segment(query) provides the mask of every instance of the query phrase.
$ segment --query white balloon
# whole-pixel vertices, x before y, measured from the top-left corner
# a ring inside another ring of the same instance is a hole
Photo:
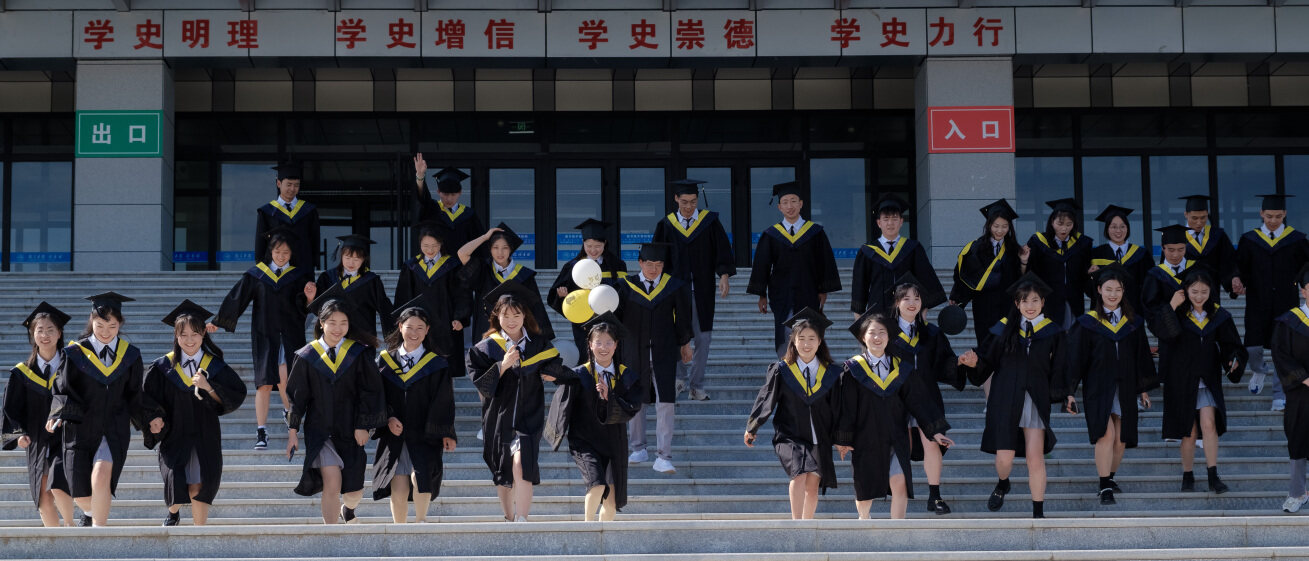
[[[602,280],[602,271],[599,264],[595,260],[589,259],[582,259],[573,266],[572,273],[572,279],[581,289],[591,289],[601,284]]]
[[[606,312],[612,312],[616,310],[619,304],[619,296],[616,290],[610,286],[602,284],[592,289],[588,297],[588,303],[596,314],[602,314]]]
[[[558,350],[562,362],[566,365],[579,365],[579,358],[577,349],[571,340],[560,338],[554,341],[554,347]]]

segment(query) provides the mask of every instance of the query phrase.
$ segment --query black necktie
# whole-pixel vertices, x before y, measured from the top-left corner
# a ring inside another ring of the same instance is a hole
[[[791,236],[795,236],[795,226],[791,225],[788,229]]]
[[[112,349],[108,345],[104,345],[99,353],[99,356],[103,363],[107,365],[111,363],[113,354]]]
[[[916,324],[911,324],[909,330],[909,335],[911,340],[917,337],[917,329]]]
[[[49,384],[52,382],[51,377],[52,372],[50,364],[47,362],[43,368],[42,372],[47,384]]]
[[[613,373],[609,370],[601,370],[601,380],[603,384],[607,387],[612,384],[611,380],[612,380]]]
[[[1065,240],[1059,240],[1058,243],[1059,247],[1059,251],[1063,252],[1066,248],[1067,241]]]
[[[646,283],[647,289],[646,287],[647,294],[652,293],[653,291],[654,285],[654,281],[647,280]]]
[[[1182,270],[1182,266],[1180,265],[1176,265],[1172,267],[1174,271],[1174,275],[1180,275]]]
[[[408,372],[412,368],[415,363],[415,361],[412,355],[406,355],[404,358],[404,371]]]
[[[1033,325],[1031,321],[1025,321],[1023,326],[1024,332],[1024,337],[1031,338],[1033,331]]]
[[[1108,316],[1110,324],[1113,325],[1118,322],[1118,314],[1115,310],[1114,312],[1109,312]]]
[[[1123,256],[1123,251],[1121,247],[1115,249],[1115,256],[1116,260],[1122,261],[1121,260]]]
[[[1200,231],[1192,231],[1192,234],[1196,242],[1199,243],[1202,241],[1202,232]]]
[[[288,212],[293,211],[293,207],[294,208],[292,203],[283,203],[283,205],[286,209]]]
[[[888,254],[893,251],[894,246],[894,242],[892,241],[887,241],[885,245],[886,247],[886,251]]]
[[[692,218],[683,218],[683,221],[685,225],[684,227],[685,229],[689,229],[692,221]]]
[[[806,382],[810,387],[811,392],[812,391],[813,381],[812,374],[810,368],[807,366],[803,368],[803,374],[805,378]]]
[[[336,347],[328,347],[328,353],[329,361],[336,362],[337,356]]]
[[[435,260],[433,259],[426,259],[426,265],[429,269],[434,266]]]
[[[282,271],[282,267],[276,267],[274,270],[274,275],[279,276],[281,275]]]
[[[183,366],[189,374],[194,375],[196,372],[196,361],[189,359],[184,362]]]

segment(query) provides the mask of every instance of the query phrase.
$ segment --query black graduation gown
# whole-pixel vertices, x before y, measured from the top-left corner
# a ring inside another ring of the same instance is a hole
[[[1276,319],[1286,310],[1299,306],[1299,297],[1294,280],[1297,273],[1309,260],[1309,242],[1304,233],[1285,225],[1282,235],[1276,240],[1269,240],[1260,229],[1251,230],[1241,237],[1237,249],[1237,260],[1240,277],[1246,288],[1245,345],[1249,347],[1268,345]]]
[[[287,389],[292,405],[288,420],[289,427],[299,431],[305,454],[302,475],[294,490],[299,495],[312,496],[322,491],[322,478],[319,469],[311,467],[319,453],[330,440],[343,463],[341,493],[362,491],[367,460],[365,448],[356,444],[354,430],[372,430],[386,425],[384,395],[372,347],[346,338],[341,343],[336,364],[329,363],[327,351],[316,340],[296,351],[296,358],[289,375]]]
[[[1277,319],[1271,344],[1272,357],[1283,387],[1287,402],[1284,417],[1284,429],[1288,443],[1289,459],[1309,459],[1309,387],[1304,385],[1304,380],[1309,379],[1309,318],[1302,309],[1297,308],[1283,314]]]
[[[628,336],[621,346],[621,362],[638,373],[640,383],[650,402],[674,403],[676,399],[676,366],[681,361],[679,349],[693,338],[693,331],[689,319],[691,315],[691,298],[689,286],[664,272],[652,292],[647,293],[640,274],[628,276],[616,288],[619,295],[619,306],[615,313],[627,330]]]
[[[819,310],[819,295],[838,291],[842,288],[831,244],[822,226],[812,221],[806,221],[794,236],[788,234],[780,221],[762,232],[755,251],[747,293],[767,297],[776,314],[810,307]]]
[[[984,452],[994,454],[1000,450],[1013,450],[1018,458],[1026,455],[1025,435],[1020,425],[1026,396],[1030,396],[1045,428],[1043,453],[1049,454],[1057,442],[1050,421],[1050,404],[1065,402],[1067,393],[1063,371],[1066,360],[1067,345],[1066,334],[1059,325],[1048,317],[1034,327],[1030,340],[1018,328],[1016,344],[1012,349],[1008,349],[1003,336],[1009,320],[1005,318],[987,331],[987,335],[977,350],[978,364],[975,369],[966,368],[973,383],[980,386],[988,377],[992,380],[985,413],[985,422],[980,449]]]
[[[321,295],[334,284],[340,284],[345,294],[344,298],[348,301],[347,314],[352,329],[377,336],[377,320],[381,325],[384,334],[394,329],[393,312],[393,304],[388,298],[381,278],[371,270],[363,269],[350,281],[343,281],[336,267],[320,274],[316,282],[317,294]]]
[[[1091,264],[1092,239],[1078,232],[1071,233],[1066,249],[1059,249],[1057,239],[1039,231],[1028,240],[1030,251],[1027,270],[1034,273],[1052,288],[1051,294],[1046,297],[1045,314],[1060,326],[1064,326],[1066,307],[1071,308],[1072,320],[1084,313],[1084,289],[1089,279],[1088,271]]]
[[[246,386],[239,376],[220,358],[205,353],[199,366],[206,371],[208,381],[222,401],[217,403],[207,392],[199,392],[203,399],[197,399],[190,376],[181,365],[173,363],[173,353],[169,353],[153,362],[144,373],[143,391],[164,409],[165,430],[159,435],[145,434],[145,447],[153,449],[157,446],[159,466],[164,485],[164,500],[168,506],[191,503],[188,484],[202,485],[194,500],[212,505],[219,489],[223,466],[222,439],[219,417],[239,409],[247,394]],[[194,452],[200,466],[200,481],[187,481],[186,468]]]
[[[612,492],[616,509],[621,510],[627,503],[628,462],[626,458],[628,441],[627,422],[640,412],[641,405],[636,376],[628,374],[625,366],[617,363],[615,376],[610,380],[608,400],[602,400],[595,388],[599,380],[593,361],[572,369],[573,376],[566,380],[560,380],[552,402],[544,434],[556,451],[565,436],[568,440],[570,455],[581,473],[584,488],[589,489],[599,485],[607,486],[605,498]]]
[[[779,460],[789,480],[808,472],[820,475],[819,486],[823,493],[829,488],[837,488],[837,479],[832,457],[833,439],[841,396],[839,386],[841,372],[831,365],[820,364],[814,387],[810,387],[799,366],[778,361],[769,365],[765,378],[752,407],[747,422],[746,431],[754,435],[772,415],[774,431],[772,443]]]
[[[1141,293],[1141,287],[1150,269],[1155,266],[1151,253],[1143,248],[1129,242],[1123,258],[1119,263],[1131,276],[1131,280],[1125,288],[1125,298],[1132,305],[1132,309],[1139,311],[1143,309]],[[1106,243],[1095,247],[1091,254],[1091,265],[1101,267],[1111,264],[1116,261],[1113,248],[1110,244]],[[1093,275],[1088,275],[1085,293],[1095,302],[1096,288]]]
[[[688,230],[681,220],[681,213],[673,212],[655,225],[652,241],[658,243],[669,243],[672,247],[672,262],[666,265],[665,271],[691,286],[700,331],[712,331],[719,276],[736,274],[735,258],[729,240],[716,212],[699,209]]]
[[[1230,292],[1232,279],[1237,273],[1237,266],[1235,245],[1223,229],[1207,224],[1204,228],[1201,241],[1197,242],[1192,235],[1193,229],[1186,232],[1187,244],[1185,259],[1206,266],[1217,275],[1216,281],[1226,290]],[[1219,292],[1215,290],[1212,298],[1218,301]]]
[[[417,194],[419,209],[417,224],[428,222],[434,223],[440,230],[443,236],[441,247],[453,253],[469,241],[485,233],[486,229],[472,208],[461,204],[452,209],[443,209],[438,199],[434,199],[425,182]],[[475,255],[485,255],[485,249],[480,248]],[[415,247],[420,241],[420,236],[414,235]]]
[[[306,303],[303,287],[312,280],[312,269],[291,265],[278,276],[263,262],[245,272],[222,302],[218,312],[211,322],[229,332],[235,331],[238,320],[250,303],[254,303],[251,321],[252,352],[254,360],[254,385],[258,387],[279,384],[278,364],[280,359],[289,365],[293,362],[295,350],[306,345],[305,334]],[[279,345],[283,354],[278,356]]]
[[[965,386],[964,372],[958,369],[957,358],[946,336],[935,324],[919,322],[916,337],[910,338],[907,333],[899,332],[893,337],[891,344],[897,351],[897,356],[901,356],[914,367],[912,375],[921,377],[923,392],[929,396],[938,409],[944,414],[945,407],[939,384],[944,382],[961,391]],[[921,440],[911,438],[912,459],[916,461],[921,460],[923,453]]]
[[[111,492],[115,492],[126,458],[132,426],[147,432],[150,420],[163,416],[163,410],[152,398],[142,392],[143,366],[139,349],[119,336],[114,361],[108,368],[97,358],[89,336],[66,347],[65,358],[68,362],[64,375],[57,376],[54,382],[50,418],[63,421],[63,460],[65,475],[73,498],[91,496],[91,475],[95,454],[103,438],[107,441],[113,460]]]
[[[946,295],[934,268],[931,264],[922,245],[916,241],[901,236],[889,255],[877,241],[859,248],[854,262],[852,282],[851,309],[856,315],[871,311],[877,311],[894,315],[892,290],[895,285],[895,280],[906,273],[912,273],[922,287],[923,309],[930,309],[946,301]]]
[[[1143,320],[1137,315],[1129,320],[1120,319],[1116,329],[1109,327],[1095,311],[1080,317],[1070,331],[1067,367],[1067,389],[1071,395],[1079,384],[1083,385],[1083,409],[1088,428],[1089,442],[1093,444],[1105,434],[1115,398],[1119,400],[1121,415],[1120,441],[1130,448],[1137,446],[1137,398],[1140,393],[1150,391],[1158,386],[1157,377]]]
[[[51,389],[55,378],[64,374],[67,363],[66,356],[60,363],[60,367],[52,372],[49,380],[44,376],[35,359],[30,363],[20,363],[11,369],[3,404],[3,450],[14,450],[20,437],[27,435],[31,441],[25,450],[29,486],[34,504],[39,506],[41,493],[51,489],[58,489],[67,493],[69,488],[63,469],[62,448],[63,428],[58,428],[51,434],[44,429],[50,413],[52,397]],[[43,476],[47,482],[42,485]]]
[[[1136,310],[1147,319],[1147,324],[1151,332],[1160,337],[1159,324],[1162,316],[1172,314],[1171,299],[1176,292],[1182,288],[1182,279],[1177,276],[1170,265],[1165,262],[1152,267],[1148,272],[1141,285],[1141,299],[1143,308]],[[1187,260],[1184,264],[1183,272],[1193,266],[1194,262]],[[1210,293],[1217,294],[1215,289]]]
[[[318,210],[314,204],[298,199],[293,211],[288,211],[280,203],[280,199],[276,198],[256,209],[257,218],[254,249],[256,262],[269,260],[267,232],[282,225],[294,232],[295,237],[291,243],[292,256],[291,262],[295,267],[311,271],[319,266],[320,223]]]
[[[545,411],[543,375],[566,379],[571,373],[562,363],[558,351],[543,337],[531,337],[520,357],[520,364],[501,374],[499,364],[505,355],[506,343],[498,332],[474,345],[468,352],[468,371],[478,391],[484,399],[482,423],[484,460],[491,472],[493,482],[499,486],[511,487],[513,483],[513,458],[510,450],[515,437],[520,440],[522,475],[524,480],[535,485],[540,483],[539,448],[545,425]]]
[[[877,380],[861,354],[844,362],[839,389],[841,393],[834,444],[853,447],[852,465],[856,499],[860,501],[882,498],[890,494],[890,460],[893,452],[896,456],[904,475],[909,498],[913,498],[911,459],[911,445],[909,441],[908,416],[912,414],[924,432],[933,435],[947,432],[951,427],[924,390],[921,377],[913,375],[911,364],[892,356],[892,370],[884,382]]]
[[[1248,359],[1248,353],[1243,345],[1231,314],[1220,307],[1199,324],[1190,314],[1169,309],[1167,313],[1161,313],[1155,331],[1159,339],[1159,374],[1163,384],[1163,408],[1162,439],[1180,439],[1189,437],[1198,416],[1195,408],[1199,382],[1203,381],[1215,403],[1215,422],[1217,433],[1221,436],[1226,430],[1225,400],[1222,389],[1222,378],[1233,360],[1238,361],[1242,369],[1227,378],[1237,383]]]
[[[536,297],[531,304],[531,312],[541,331],[541,336],[548,340],[553,340],[555,335],[536,281],[536,271],[517,263],[507,276],[501,276],[489,258],[478,258],[474,257],[467,266],[462,267],[459,271],[459,277],[464,286],[472,290],[472,301],[474,308],[471,327],[472,333],[481,334],[489,329],[489,318],[492,308],[485,303],[483,297],[502,283],[510,281],[517,282],[526,287]]]
[[[562,306],[564,298],[557,295],[558,288],[565,287],[569,293],[581,288],[572,281],[572,268],[579,261],[587,258],[584,252],[580,252],[577,256],[565,263],[561,268],[555,281],[547,291],[545,300],[548,306],[563,316]],[[602,283],[616,288],[623,278],[627,276],[627,264],[607,249],[602,255],[600,265],[602,272]],[[580,325],[570,323],[574,343],[578,351],[579,362],[583,362],[588,355],[585,334]]]
[[[1006,291],[1022,274],[1019,248],[1007,238],[998,254],[994,251],[990,235],[972,240],[963,247],[957,259],[950,299],[962,306],[972,301],[975,336],[979,343],[985,336],[986,330],[1008,314],[1013,307],[1013,299]]]
[[[393,435],[388,427],[379,428],[374,435],[378,440],[372,479],[374,500],[381,500],[391,496],[391,485],[402,451],[407,448],[417,484],[416,489],[411,486],[409,500],[414,492],[430,493],[433,498],[438,497],[443,476],[443,438],[457,439],[454,426],[455,406],[451,373],[446,360],[429,350],[408,372],[404,372],[402,359],[392,356],[392,351],[379,351],[376,364],[381,377],[386,407],[386,417],[399,419],[404,428],[400,436]]]
[[[451,321],[458,320],[467,327],[472,310],[472,301],[469,291],[459,280],[458,275],[463,269],[458,258],[452,255],[441,255],[432,269],[428,269],[421,255],[407,260],[401,268],[395,291],[394,305],[403,305],[421,294],[426,296],[425,307],[431,319],[425,347],[438,353],[457,366],[462,366],[463,350],[463,330],[456,331],[451,328]],[[387,320],[385,331],[389,333],[394,327],[393,321]]]

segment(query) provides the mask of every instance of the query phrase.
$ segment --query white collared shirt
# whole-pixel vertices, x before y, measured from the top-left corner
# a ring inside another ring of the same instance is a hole
[[[278,203],[285,207],[288,205],[292,208],[294,208],[298,201],[298,197],[294,197],[290,201],[286,201],[282,199],[279,194]]]
[[[878,357],[871,354],[871,351],[865,351],[864,356],[867,361],[869,366],[873,368],[875,373],[877,373],[880,366],[880,376],[884,377],[890,372],[890,359],[889,355],[885,355]]]
[[[991,237],[989,240],[992,246],[994,253],[998,254],[1005,240],[997,240]]]
[[[594,261],[598,264],[602,264],[603,262],[603,255],[600,256],[594,259]]]
[[[179,359],[179,365],[185,365],[189,361],[194,361],[194,368],[198,371],[202,358],[203,360],[204,353],[202,349],[199,349],[195,355],[186,355],[184,351]],[[187,371],[188,374],[193,374],[193,372]],[[183,371],[186,371],[185,366]]]
[[[38,371],[43,371],[48,364],[52,373],[57,371],[62,362],[62,354],[57,349],[53,357],[48,361],[42,358],[39,353],[36,355]]]
[[[890,247],[894,248],[894,246],[901,237],[897,235],[894,239],[889,239],[884,236],[879,236],[878,241],[882,248],[885,249],[890,243]]]
[[[358,270],[353,271],[347,270],[343,268],[342,271],[342,278],[348,278],[356,276],[360,273]]]
[[[1309,304],[1305,304],[1305,305],[1300,306],[1301,311],[1307,316],[1305,317],[1309,317]]]
[[[530,340],[530,336],[525,328],[522,332],[522,339],[515,343],[521,352],[521,351],[525,350],[526,345]],[[500,331],[500,334],[503,339],[508,342],[512,342],[512,340],[504,331]]]
[[[1031,322],[1034,331],[1036,326],[1041,324],[1045,317],[1043,313],[1038,315],[1034,319],[1029,320],[1024,317],[1020,316],[1020,324],[1019,326],[1022,330],[1022,322]]]
[[[1193,308],[1189,313],[1198,320],[1202,321],[1206,318],[1207,314],[1203,309]]]
[[[902,316],[897,316],[897,320],[901,331],[907,335],[911,332],[911,327],[914,327],[914,322],[904,320]]]
[[[116,351],[119,339],[117,336],[108,343],[103,343],[93,335],[90,338],[93,349],[98,357],[105,347],[112,349],[110,358],[106,361],[102,361],[107,366],[112,364],[113,356],[112,356]]]
[[[691,216],[687,216],[683,215],[680,210],[676,214],[679,221],[684,227],[689,227],[689,222],[694,222],[698,214],[698,209],[693,210]]]
[[[1112,311],[1107,308],[1103,309],[1103,315],[1107,318],[1113,317],[1115,319],[1111,323],[1111,325],[1117,325],[1118,322],[1122,320],[1122,311],[1121,307]]]
[[[642,288],[646,288],[647,292],[653,290],[652,288],[648,288],[652,282],[654,287],[657,287],[661,279],[647,279],[642,272],[637,275],[640,280],[642,284]]]
[[[328,345],[323,337],[321,337],[315,341],[326,351],[328,349],[334,349],[335,353],[339,356],[340,348],[343,343],[345,339],[344,337],[338,341],[338,343],[334,346]]]
[[[1269,237],[1273,239],[1276,239],[1280,237],[1284,231],[1286,227],[1284,223],[1279,226],[1277,230],[1273,231],[1268,230],[1266,225],[1261,225],[1260,229]]]
[[[1130,242],[1126,242],[1121,245],[1116,244],[1111,241],[1108,244],[1116,255],[1120,250],[1125,257],[1130,246]]]
[[[792,223],[787,222],[784,218],[782,221],[783,228],[789,232],[793,231],[797,233],[801,230],[799,229],[807,222],[801,217],[797,217],[796,222]]]
[[[513,259],[510,259],[506,266],[502,267],[492,261],[492,265],[499,274],[503,277],[508,276],[513,270],[515,266],[515,263]]]
[[[399,356],[403,370],[407,372],[412,366],[417,364],[420,359],[425,355],[426,351],[424,346],[420,343],[413,351],[404,352],[403,344],[398,350],[404,353]],[[405,364],[410,362],[413,364]]]
[[[1171,269],[1174,275],[1180,275],[1182,271],[1185,271],[1186,262],[1184,258],[1180,263],[1172,263],[1165,260],[1165,264]]]
[[[286,264],[279,266],[273,261],[270,260],[267,265],[270,270],[276,275],[280,275],[283,271],[285,269],[290,266],[289,260]]]
[[[441,256],[440,252],[437,252],[433,257],[429,258],[424,255],[422,258],[423,262],[429,267],[433,266],[440,260]]]

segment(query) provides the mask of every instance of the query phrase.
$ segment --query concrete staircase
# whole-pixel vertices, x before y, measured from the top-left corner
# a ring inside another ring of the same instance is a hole
[[[22,451],[0,452],[0,556],[23,558],[259,558],[312,557],[494,558],[527,555],[585,559],[724,558],[748,554],[751,559],[847,559],[871,553],[893,559],[1044,559],[1309,558],[1308,518],[1280,515],[1286,477],[1286,450],[1280,413],[1269,412],[1269,395],[1251,396],[1243,385],[1228,384],[1229,431],[1221,443],[1221,474],[1233,490],[1221,496],[1205,492],[1203,458],[1197,458],[1198,492],[1181,493],[1177,444],[1159,439],[1161,395],[1155,394],[1156,409],[1141,415],[1141,447],[1129,451],[1117,478],[1124,490],[1115,507],[1101,507],[1095,497],[1096,477],[1083,419],[1056,412],[1051,419],[1060,442],[1047,462],[1050,479],[1044,521],[1030,521],[1025,471],[1018,465],[1013,476],[1015,485],[1004,511],[991,514],[984,505],[995,480],[993,457],[978,451],[983,421],[981,390],[943,389],[957,447],[947,454],[942,489],[955,514],[940,518],[925,512],[926,481],[917,465],[910,521],[855,521],[849,462],[837,462],[841,485],[820,500],[817,522],[790,522],[785,478],[768,443],[772,426],[759,431],[761,445],[751,449],[740,443],[745,419],[772,353],[771,315],[759,315],[753,296],[744,294],[745,274],[733,279],[732,296],[719,304],[708,385],[713,400],[679,402],[673,476],[652,472],[648,463],[632,467],[629,505],[614,524],[580,524],[582,486],[566,450],[542,453],[542,484],[536,490],[532,524],[505,524],[475,436],[479,424],[476,393],[464,378],[456,381],[458,450],[445,456],[446,479],[439,499],[432,504],[427,526],[376,525],[390,520],[387,503],[364,500],[358,511],[365,525],[327,528],[319,526],[317,500],[292,494],[301,462],[287,463],[283,455],[285,427],[272,426],[269,451],[253,452],[253,401],[222,420],[226,469],[209,527],[156,528],[164,514],[156,457],[135,439],[111,515],[112,529],[41,529],[28,496]],[[27,341],[19,322],[42,299],[73,315],[68,337],[76,336],[85,320],[85,294],[112,289],[139,300],[125,305],[125,337],[142,348],[147,361],[171,349],[171,330],[157,322],[180,300],[188,297],[214,310],[239,275],[227,272],[171,272],[151,274],[14,273],[0,276],[0,360],[11,364],[27,356]],[[844,290],[828,299],[828,313],[837,323],[830,332],[834,357],[851,356],[857,345],[843,328],[850,319],[848,270]],[[235,334],[220,333],[214,338],[249,384],[251,360],[246,316]],[[952,339],[958,353],[973,345],[972,328]],[[874,504],[874,517],[886,518],[887,501]],[[557,333],[570,334],[562,318],[552,317]],[[1243,300],[1227,303],[1241,322]],[[382,274],[393,287],[394,272]]]

